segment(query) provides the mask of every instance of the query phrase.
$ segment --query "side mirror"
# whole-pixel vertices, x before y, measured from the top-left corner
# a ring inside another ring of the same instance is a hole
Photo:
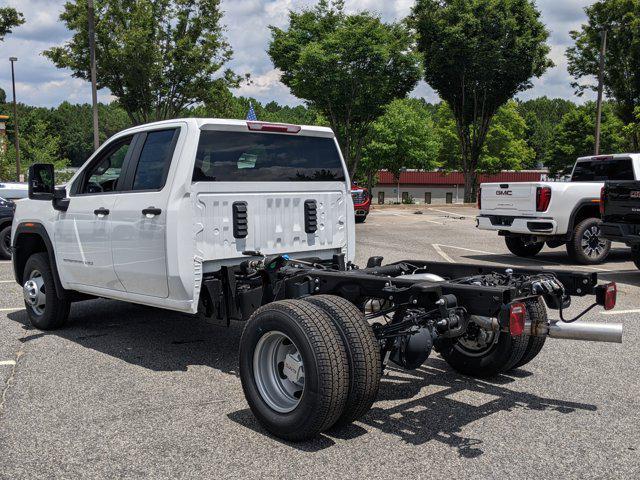
[[[38,200],[53,200],[54,196],[54,187],[55,183],[54,174],[54,166],[51,164],[32,164],[29,169],[28,190],[28,195],[29,199]]]

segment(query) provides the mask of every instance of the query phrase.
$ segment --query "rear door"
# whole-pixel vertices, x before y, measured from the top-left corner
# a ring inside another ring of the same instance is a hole
[[[535,213],[535,196],[537,184],[531,183],[515,183],[487,183],[481,185],[481,210],[483,214],[490,214],[511,216],[532,214]]]
[[[133,155],[124,179],[123,191],[118,194],[111,216],[112,228],[112,248],[115,273],[128,293],[164,298],[168,296],[166,241],[167,212],[169,189],[168,181],[170,169],[180,134],[181,128],[177,126],[163,126],[162,128],[146,131],[137,135]]]
[[[195,216],[201,226],[197,236],[197,249],[202,253],[205,260],[239,258],[245,250],[259,251],[264,254],[285,253],[303,253],[324,254],[338,253],[347,246],[348,212],[353,212],[344,168],[335,139],[331,137],[244,131],[221,131],[204,129],[201,133],[193,177],[193,185]]]

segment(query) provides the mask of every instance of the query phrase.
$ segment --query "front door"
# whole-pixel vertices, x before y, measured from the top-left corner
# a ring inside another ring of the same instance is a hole
[[[164,298],[168,297],[167,260],[166,251],[168,194],[167,177],[180,131],[176,126],[145,132],[137,137],[135,150],[123,186],[123,191],[118,194],[111,217],[112,225],[112,247],[115,272],[127,292],[142,295]]]
[[[132,137],[124,137],[111,142],[103,148],[100,152],[83,170],[70,187],[68,211],[59,213],[59,219],[55,223],[55,245],[58,262],[64,267],[59,270],[63,280],[73,285],[97,287],[120,291],[125,290],[114,271],[111,249],[112,224],[110,219],[115,203],[118,186],[126,159],[128,158]]]

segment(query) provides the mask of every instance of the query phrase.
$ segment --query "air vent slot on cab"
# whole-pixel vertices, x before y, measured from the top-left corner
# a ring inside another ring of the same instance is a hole
[[[305,232],[308,234],[315,233],[317,230],[317,205],[315,200],[306,200],[304,204],[305,220]]]
[[[248,234],[248,215],[247,202],[241,201],[232,203],[233,215],[233,234],[235,238],[246,238]]]

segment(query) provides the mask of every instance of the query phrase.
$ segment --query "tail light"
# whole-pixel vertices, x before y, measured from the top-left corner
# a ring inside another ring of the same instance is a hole
[[[478,189],[477,200],[477,207],[480,211],[481,207],[481,195],[482,189],[480,188]]]
[[[537,187],[536,194],[536,211],[543,212],[547,210],[549,206],[551,198],[551,187]]]
[[[606,197],[606,191],[605,186],[601,187],[600,195],[599,208],[600,216],[604,218],[604,205]]]
[[[614,308],[616,304],[617,298],[617,286],[615,282],[611,282],[603,285],[598,285],[596,288],[596,303],[603,306],[606,310],[610,310]]]
[[[510,305],[509,318],[509,324],[510,334],[513,336],[518,336],[523,334],[525,325],[526,313],[526,307],[524,303],[514,303]]]

